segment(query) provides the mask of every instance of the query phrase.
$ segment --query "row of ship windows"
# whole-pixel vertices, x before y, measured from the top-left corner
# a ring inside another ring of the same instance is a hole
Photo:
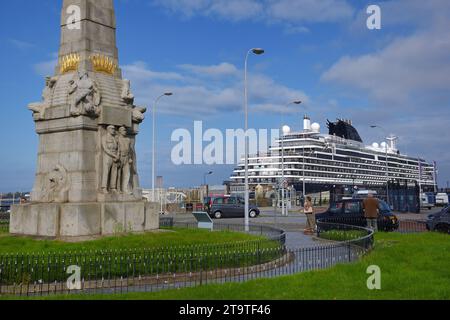
[[[250,178],[248,183],[268,183],[275,184],[277,183],[277,179],[273,178]],[[348,183],[354,183],[361,182],[361,181],[365,184],[378,184],[380,185],[385,184],[385,180],[379,180],[366,179],[362,180],[357,180],[351,182],[348,179]],[[321,182],[343,182],[343,180],[337,180],[336,178],[330,177],[327,180],[327,177],[310,178],[308,177],[309,181],[310,180]],[[237,180],[233,183],[245,183],[245,179],[239,179],[241,180]],[[432,184],[432,182],[429,183]]]
[[[317,175],[314,174],[304,177],[309,180],[320,181],[341,181],[339,182],[348,181],[354,183],[362,181],[366,184],[367,183],[373,183],[382,184],[386,181],[384,177],[374,178],[363,177],[361,178],[349,178],[343,175],[336,176],[328,175]],[[261,178],[249,177],[249,183],[277,183],[278,178]],[[234,183],[244,183],[246,179],[236,179]],[[424,180],[425,183],[433,184],[433,180]],[[406,179],[413,182],[418,181],[415,179]],[[403,177],[399,179],[404,179]]]
[[[315,170],[332,171],[350,173],[360,173],[362,174],[367,173],[367,170],[374,171],[375,174],[380,174],[380,170],[384,176],[386,173],[386,167],[376,167],[358,166],[358,169],[351,168],[349,169],[344,169],[328,167],[322,168],[313,166],[305,165],[306,170]],[[409,174],[411,175],[418,174],[418,171],[410,170],[404,170],[389,168],[389,174],[394,173],[399,173],[404,175]],[[285,169],[302,169],[304,166],[294,165],[285,165]],[[426,173],[422,172],[422,176],[431,175]],[[257,167],[254,168],[257,169]]]
[[[349,177],[349,175],[353,178],[358,179],[369,176],[374,179],[386,179],[386,173],[375,173],[370,175],[366,172],[362,171],[339,170],[322,170],[318,173],[310,172],[315,169],[312,167],[305,167],[305,175],[309,177],[310,176],[316,176],[345,177]],[[252,171],[254,172],[249,172],[249,176],[279,176],[281,175],[280,171],[266,171],[256,172]],[[415,179],[420,178],[416,175],[404,174],[392,173],[392,172],[388,174],[391,177]],[[291,171],[287,167],[283,173],[287,176],[303,176],[303,170]],[[433,180],[433,178],[430,174],[425,176],[422,176],[422,180]],[[245,175],[245,173],[241,172],[234,175],[236,177],[241,177]],[[330,175],[324,172],[332,172],[332,174]]]
[[[378,165],[387,163],[386,162],[386,158],[384,157],[380,157],[379,156],[378,161],[374,161],[363,159],[357,158],[347,158],[336,156],[334,156],[334,160],[342,161],[345,162],[369,164]],[[388,158],[388,162],[390,167],[394,167],[403,168],[413,167],[418,169],[419,165],[418,162],[413,162],[398,161],[394,159],[390,158]],[[318,154],[317,157],[322,159],[333,160],[333,156],[324,155],[322,154]],[[422,166],[431,168],[433,167],[427,164],[425,164]],[[399,162],[403,163],[399,165]]]
[[[353,158],[343,158],[335,156],[334,159],[332,156],[326,157],[328,156],[320,155],[315,155],[315,158],[327,160],[331,160],[326,162],[332,165],[339,161],[339,166],[346,166],[351,165],[355,163],[359,163],[363,165],[374,165],[378,166],[382,165],[384,166],[386,162],[381,160],[377,161],[372,161]],[[256,160],[250,160],[248,164],[269,163],[279,163],[281,159],[260,159]],[[418,170],[419,164],[401,165],[395,163],[389,162],[389,167],[395,167],[404,169],[405,168],[410,168]],[[303,163],[303,158],[286,158],[290,155],[286,154],[285,157],[286,161]],[[433,167],[427,164],[423,164],[423,170],[433,170]],[[311,156],[309,155],[305,155],[306,157]],[[306,161],[310,161],[307,158]]]
[[[375,161],[375,156],[369,156],[369,155],[351,152],[345,152],[337,151],[334,155],[318,153],[314,156],[321,159],[344,161],[342,162],[358,162],[363,163],[378,164],[381,162],[386,162],[386,157],[380,156],[378,157],[378,161]],[[418,161],[412,161],[402,160],[395,158],[387,158],[391,166],[397,166],[403,168],[410,166],[418,168]],[[310,156],[314,149],[305,149],[304,151],[302,147],[302,152],[289,150],[285,150],[285,156],[294,155],[303,155]],[[280,156],[281,152],[277,151],[272,155]],[[423,166],[433,168],[431,165],[425,163]],[[345,156],[339,156],[341,155],[347,155]]]
[[[306,159],[305,164],[314,164],[326,166],[325,170],[330,171],[339,171],[343,172],[339,168],[347,168],[351,170],[355,170],[355,168],[362,170],[370,170],[378,172],[381,171],[385,172],[387,168],[383,165],[374,166],[364,165],[351,165],[342,163],[338,163],[330,161],[326,161]],[[406,169],[396,169],[395,167],[389,166],[389,171],[407,174],[418,174],[418,169],[414,170],[415,169],[404,170]],[[294,165],[285,163],[285,168],[299,169],[303,167],[303,163],[299,165],[298,164]],[[268,169],[273,168],[273,166],[267,165],[253,165],[253,168],[258,169]],[[432,175],[432,173],[428,170],[423,170],[422,175]],[[298,159],[290,159],[286,161],[299,163]],[[346,173],[351,171],[347,170]],[[336,167],[338,169],[332,169]],[[240,168],[236,170],[240,170]]]
[[[377,158],[373,155],[369,155],[364,153],[349,151],[335,150],[335,158],[339,158],[344,159],[340,161],[348,161],[348,157],[352,157],[370,160],[374,160]],[[285,142],[285,149],[288,147],[292,147],[291,151],[287,150],[284,152],[298,154],[300,150],[311,150],[310,148],[306,149],[298,146],[294,143]],[[417,165],[417,161],[403,160],[396,158],[388,157],[388,162],[394,162],[407,165]],[[332,155],[324,155],[322,154],[318,156],[324,159],[331,159]],[[378,161],[386,161],[386,156],[378,156]],[[345,157],[339,157],[342,156],[347,156]]]
[[[323,163],[313,161],[307,162],[304,166],[306,170],[312,170],[334,172],[357,173],[366,174],[368,173],[375,174],[379,174],[386,175],[386,167],[380,166],[377,167],[365,166],[352,167],[348,166],[331,166]],[[250,170],[257,170],[266,172],[274,172],[274,174],[283,169],[281,164],[275,167],[266,165],[254,166],[249,166]],[[389,174],[394,173],[398,173],[404,175],[418,176],[420,171],[416,170],[404,170],[392,168],[389,168]],[[287,170],[292,169],[299,170],[303,170],[303,165],[284,163],[284,169]],[[421,177],[433,177],[433,172],[427,171],[422,171]],[[234,172],[245,170],[241,167],[239,168],[235,168]],[[277,171],[269,171],[271,170],[278,169]]]

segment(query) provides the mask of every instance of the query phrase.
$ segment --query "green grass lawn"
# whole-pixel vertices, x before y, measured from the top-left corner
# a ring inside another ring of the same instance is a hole
[[[152,293],[133,293],[121,295],[106,295],[56,296],[49,299],[171,299],[182,300],[191,299],[198,300],[217,299],[221,300],[250,299],[376,299],[450,299],[450,239],[447,235],[432,233],[415,234],[379,233],[376,237],[375,250],[358,262],[350,264],[339,265],[327,270],[317,271],[271,279],[262,279],[240,284],[236,283],[221,285],[213,285]],[[368,290],[366,284],[368,276],[366,270],[369,265],[378,265],[381,269],[381,290]]]
[[[231,243],[244,241],[266,239],[264,238],[235,232],[221,231],[212,233],[206,230],[194,229],[172,229],[159,232],[141,234],[106,237],[101,239],[79,243],[69,243],[51,240],[36,240],[25,237],[10,236],[6,233],[0,234],[0,255],[10,253],[44,253],[49,252],[54,253],[72,251],[89,251],[104,250],[127,249],[148,249],[161,248],[173,246],[181,246]]]
[[[0,286],[20,285],[25,286],[38,282],[51,283],[67,281],[66,266],[75,265],[80,266],[82,278],[90,280],[130,278],[144,276],[155,276],[159,274],[176,273],[189,271],[196,272],[203,270],[210,270],[218,268],[240,267],[267,262],[277,258],[283,253],[283,249],[279,242],[269,240],[264,237],[229,231],[223,231],[211,232],[207,230],[175,228],[142,234],[127,234],[120,236],[115,236],[79,243],[70,243],[48,240],[38,240],[25,237],[18,237],[5,234],[0,235]]]
[[[321,232],[320,236],[321,238],[335,241],[345,241],[357,239],[362,238],[368,235],[368,231],[356,230],[331,230],[327,231]]]
[[[1,236],[7,233],[9,229],[9,222],[4,220],[0,220],[0,236]]]

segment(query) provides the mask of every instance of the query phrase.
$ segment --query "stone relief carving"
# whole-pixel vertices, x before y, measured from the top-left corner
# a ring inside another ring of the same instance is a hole
[[[70,183],[67,171],[62,165],[57,165],[53,170],[48,173],[45,183],[42,200],[44,202],[55,203],[64,203],[68,201],[68,194],[70,186]]]
[[[132,110],[132,119],[133,123],[137,123],[139,124],[143,122],[145,118],[145,115],[144,115],[147,110],[145,107],[140,107],[134,106]]]
[[[131,178],[135,160],[134,151],[134,147],[132,139],[129,139],[127,129],[124,127],[119,127],[119,134],[118,138],[120,158],[120,164],[118,178],[119,188],[121,192],[128,194],[132,194],[133,186],[132,187],[133,182]]]
[[[148,110],[144,107],[140,107],[133,105],[134,101],[134,96],[131,92],[130,85],[130,81],[126,79],[122,79],[122,88],[121,97],[124,102],[128,105],[132,107],[132,122],[138,124],[142,123],[145,118],[144,114]]]
[[[118,133],[116,127],[111,125],[107,127],[107,131],[105,135],[102,139],[103,161],[102,184],[101,188],[103,193],[118,192],[126,194],[133,194],[134,189],[138,187],[137,182],[138,181],[137,176],[136,155],[134,143],[134,139],[130,138],[126,127],[123,126],[119,128]]]
[[[99,89],[97,85],[89,76],[87,72],[79,72],[75,75],[74,79],[69,82],[69,97],[71,98],[70,107],[70,115],[75,116],[85,115],[95,117],[99,116],[100,112],[99,106],[101,102],[101,95]]]
[[[101,141],[103,154],[103,162],[102,183],[101,187],[103,193],[108,193],[108,191],[117,191],[117,184],[118,172],[120,161],[119,147],[118,142],[116,138],[116,128],[111,125],[107,127],[106,132]]]
[[[32,111],[33,113],[33,117],[35,120],[39,120],[44,119],[46,109],[50,107],[53,94],[56,82],[57,82],[57,78],[48,76],[47,78],[46,76],[46,86],[42,94],[42,102],[38,103],[33,103],[28,106],[28,109]]]
[[[131,92],[130,86],[131,88],[130,80],[125,79],[123,80],[122,81],[122,88],[121,97],[125,103],[132,105],[134,102],[134,96]]]

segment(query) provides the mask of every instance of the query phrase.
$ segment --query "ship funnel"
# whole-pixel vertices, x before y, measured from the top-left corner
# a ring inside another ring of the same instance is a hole
[[[303,122],[304,131],[311,131],[311,121],[309,117],[305,115]]]

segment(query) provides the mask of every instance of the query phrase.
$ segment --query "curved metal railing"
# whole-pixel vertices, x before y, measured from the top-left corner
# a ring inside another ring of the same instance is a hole
[[[265,237],[269,240],[278,242],[282,245],[285,245],[286,241],[286,232],[281,229],[269,226],[253,224],[249,224],[249,233],[253,235]],[[196,229],[198,226],[198,224],[194,222],[175,222],[174,218],[170,217],[160,217],[160,228],[192,228]],[[214,230],[219,231],[246,232],[244,225],[235,223],[231,224],[221,222],[214,224]]]
[[[103,250],[86,252],[68,252],[31,254],[14,254],[0,255],[0,295],[39,295],[77,293],[110,293],[134,291],[155,291],[215,283],[240,282],[261,278],[269,278],[294,274],[301,272],[328,268],[340,263],[355,262],[372,249],[374,242],[374,234],[372,230],[362,226],[318,220],[317,225],[317,236],[322,240],[316,246],[286,249],[286,231],[274,227],[254,224],[250,225],[250,233],[264,237],[263,239],[217,244],[208,244],[185,246],[171,246],[148,249]],[[192,222],[175,222],[173,218],[161,217],[160,222],[161,228],[197,228],[197,224]],[[67,282],[70,266],[78,266],[80,270],[79,288],[69,289]],[[214,230],[245,232],[244,225],[220,223],[214,223]]]

